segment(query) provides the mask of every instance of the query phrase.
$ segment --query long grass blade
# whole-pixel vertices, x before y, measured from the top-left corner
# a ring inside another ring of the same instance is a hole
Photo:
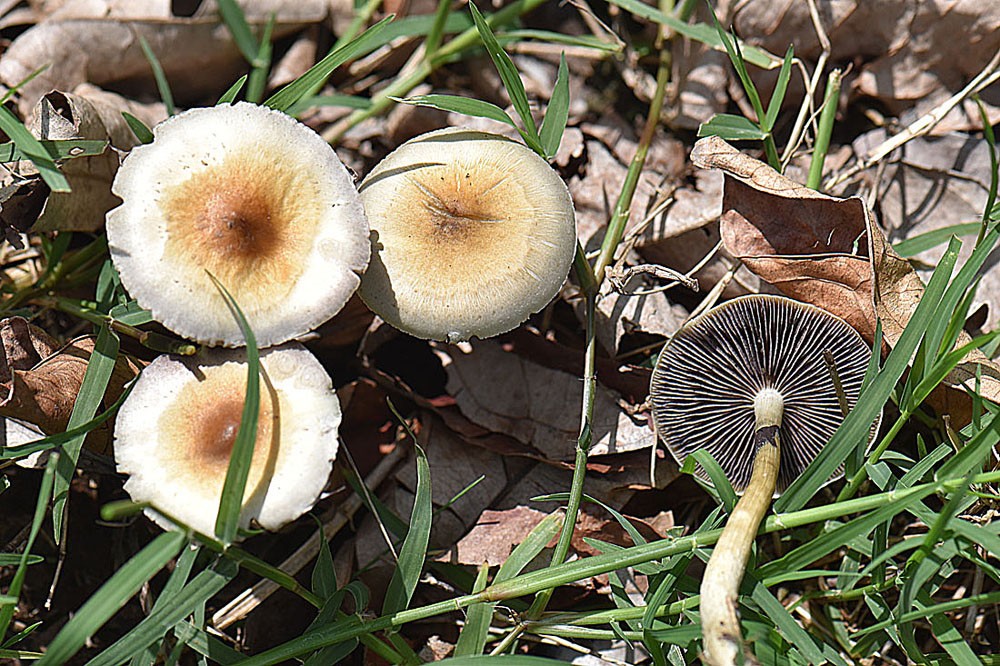
[[[260,376],[261,372],[257,342],[251,327],[240,307],[225,287],[212,274],[208,275],[219,291],[231,313],[238,323],[246,342],[247,385],[240,425],[231,451],[229,464],[219,504],[219,509],[215,529],[216,536],[224,543],[229,544],[235,540],[239,529],[245,490],[252,462],[258,427],[260,402]]]
[[[83,647],[89,638],[123,606],[151,578],[178,554],[186,540],[186,535],[180,532],[168,532],[161,534],[128,561],[95,593],[84,604],[51,642],[43,658],[37,662],[41,666],[64,664]]]
[[[69,192],[71,188],[66,178],[59,170],[49,153],[39,140],[32,135],[19,119],[6,107],[0,106],[0,128],[17,148],[19,153],[31,161],[38,170],[42,178],[53,192]]]
[[[398,563],[388,587],[383,606],[383,614],[389,615],[407,608],[418,583],[422,571],[431,529],[432,515],[431,483],[429,465],[425,454],[421,447],[415,444],[417,471],[417,485],[407,535],[400,549]]]

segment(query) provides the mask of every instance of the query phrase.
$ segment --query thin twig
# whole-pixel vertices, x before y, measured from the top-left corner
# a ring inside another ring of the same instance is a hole
[[[867,169],[879,162],[892,152],[914,139],[930,132],[949,112],[971,95],[980,91],[1000,79],[1000,50],[998,50],[983,70],[960,91],[912,123],[903,131],[893,136],[861,157],[855,165],[838,175],[827,180],[823,188],[827,191],[858,173]]]

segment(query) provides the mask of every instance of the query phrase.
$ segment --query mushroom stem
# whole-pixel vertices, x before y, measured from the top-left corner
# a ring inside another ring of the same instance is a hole
[[[700,590],[700,607],[703,636],[703,662],[712,666],[726,666],[735,665],[742,646],[742,637],[737,611],[738,593],[752,545],[762,520],[770,505],[776,486],[780,462],[779,430],[783,411],[782,395],[770,387],[759,392],[754,401],[756,424],[754,443],[757,448],[750,480],[741,498],[734,509],[706,567]]]

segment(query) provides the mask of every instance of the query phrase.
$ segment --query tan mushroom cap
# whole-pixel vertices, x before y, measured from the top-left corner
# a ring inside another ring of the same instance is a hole
[[[417,337],[456,342],[474,336],[484,338],[511,330],[548,304],[560,289],[572,264],[576,243],[575,216],[569,192],[557,173],[540,157],[520,143],[489,133],[452,128],[425,134],[408,141],[385,158],[362,182],[360,190],[372,230],[372,259],[358,292],[367,305],[390,324]]]
[[[353,180],[331,147],[310,129],[283,113],[247,103],[188,110],[156,126],[153,143],[133,149],[119,170],[112,188],[124,203],[107,215],[107,230],[111,256],[129,293],[159,321],[178,334],[208,344],[243,345],[243,336],[206,272],[214,274],[241,305],[263,348],[310,331],[337,313],[356,289],[369,257],[368,225]]]
[[[124,487],[135,502],[148,502],[201,532],[213,534],[221,493],[242,415],[247,376],[244,350],[204,349],[197,357],[160,356],[144,369],[117,416],[115,431],[115,455],[119,472],[130,475]],[[266,529],[276,529],[310,509],[324,488],[337,452],[341,409],[329,376],[316,358],[296,342],[261,351],[262,378],[258,433],[240,524],[246,528],[252,519]],[[166,530],[172,524],[153,510],[146,513]]]

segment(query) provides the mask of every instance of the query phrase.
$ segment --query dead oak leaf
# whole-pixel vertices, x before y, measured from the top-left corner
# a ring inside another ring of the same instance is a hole
[[[453,396],[463,415],[488,430],[507,434],[554,460],[573,459],[578,430],[583,387],[579,377],[544,367],[507,351],[495,342],[481,341],[472,346],[437,346],[436,351],[448,375],[447,392]],[[625,452],[652,446],[655,438],[647,425],[638,423],[621,408],[617,395],[599,385],[595,397],[591,455]]]
[[[893,347],[901,336],[923,294],[925,287],[913,267],[895,252],[873,220],[862,199],[856,198],[841,199],[815,192],[783,176],[761,162],[743,154],[716,136],[700,140],[692,152],[692,162],[703,168],[718,168],[726,174],[723,197],[722,236],[728,250],[790,297],[817,305],[845,319],[869,341],[873,340],[876,320],[882,321],[885,343]],[[944,379],[945,386],[955,389],[973,388],[978,369],[982,373],[981,395],[995,402],[1000,402],[1000,367],[977,351],[971,353]],[[951,397],[935,399],[936,407],[954,411],[960,406]]]

